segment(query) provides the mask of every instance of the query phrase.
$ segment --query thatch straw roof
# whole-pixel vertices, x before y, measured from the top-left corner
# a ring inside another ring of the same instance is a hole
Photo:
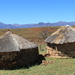
[[[15,34],[11,34],[13,33],[9,31],[7,32],[3,35],[0,37],[0,52],[7,52],[16,51],[20,51],[22,49],[28,49],[31,48],[29,49],[34,48],[39,47],[37,45],[31,42],[30,42],[27,40]]]
[[[68,43],[75,42],[75,28],[74,28],[70,26],[64,26],[62,27],[55,32],[51,35],[45,39],[45,42],[50,43],[59,44]]]

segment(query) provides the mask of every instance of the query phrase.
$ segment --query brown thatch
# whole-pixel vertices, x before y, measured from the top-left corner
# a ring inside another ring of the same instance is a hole
[[[51,43],[58,44],[68,43],[75,42],[75,29],[73,27],[69,26],[65,26],[59,29],[47,38],[46,37],[45,42]]]
[[[22,49],[29,49],[39,47],[37,45],[19,36],[15,34],[11,34],[13,33],[9,31],[7,32],[3,35],[0,37],[0,52],[7,52],[20,51]]]
[[[63,56],[70,57],[74,57],[75,59],[75,28],[74,28],[70,26],[65,26],[59,29],[50,36],[47,38],[46,38],[45,42],[47,42],[47,53],[51,55],[49,56],[56,56],[65,57]]]
[[[0,69],[4,69],[2,68],[7,69],[13,69],[19,67],[27,67],[32,64],[34,64],[37,60],[39,56],[38,47],[37,45],[31,42],[30,42],[27,40],[15,34],[11,34],[13,33],[9,31],[7,32],[3,35],[0,37]]]

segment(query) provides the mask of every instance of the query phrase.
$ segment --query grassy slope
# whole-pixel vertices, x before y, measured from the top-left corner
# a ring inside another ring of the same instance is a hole
[[[54,63],[46,65],[36,65],[31,67],[27,69],[28,68],[24,68],[13,70],[0,70],[0,75],[75,75],[75,59],[70,58],[72,59],[68,58],[70,59],[62,59],[54,58],[46,57],[47,62],[48,61],[53,60],[54,62]],[[47,45],[42,45],[42,46],[44,50],[42,51],[41,50],[39,51],[41,55],[41,52],[42,54],[46,52],[45,47]]]
[[[54,60],[54,63],[53,64],[49,64],[45,66],[46,65],[36,65],[31,67],[27,69],[24,68],[15,70],[0,70],[0,75],[75,75],[75,59],[62,59],[52,58],[46,57],[46,59],[47,61]],[[36,31],[36,35],[35,32],[33,30],[29,29],[13,29],[9,30],[12,31],[12,32],[17,34],[25,38],[29,38],[27,37],[31,38],[34,38],[35,39],[38,33]],[[43,52],[42,49],[41,51],[39,46],[39,52],[41,54],[42,54],[46,52],[46,48],[45,50],[46,45],[44,43],[42,46]],[[0,29],[0,35],[1,35],[7,31],[7,29]]]
[[[47,56],[46,60],[52,60],[56,61],[52,64],[48,64],[47,66],[43,65],[37,65],[33,66],[28,69],[24,69],[24,68],[16,70],[0,70],[0,75],[75,75],[75,59],[60,59],[48,58]]]
[[[11,32],[12,30],[12,32],[21,36],[25,38],[38,38],[39,32],[41,32],[42,29],[46,29],[46,27],[41,28],[43,27],[39,28],[27,28],[15,29],[10,29]],[[8,32],[8,29],[0,29],[0,35],[4,34],[7,30]],[[49,30],[52,31],[53,31],[59,27],[57,27],[53,28],[55,27],[49,27]],[[51,30],[51,28],[52,28],[52,29]]]
[[[46,29],[46,27],[42,28],[28,28],[16,29],[10,29],[10,31],[18,35],[19,35],[24,38],[30,40],[30,41],[35,43],[38,44],[42,44],[44,41],[40,35],[40,31],[41,33],[42,29]],[[7,29],[0,29],[0,36],[6,32],[7,31],[9,30]],[[56,28],[52,27],[52,30],[49,26],[48,30],[49,28],[50,32],[53,32],[58,28],[54,27]]]

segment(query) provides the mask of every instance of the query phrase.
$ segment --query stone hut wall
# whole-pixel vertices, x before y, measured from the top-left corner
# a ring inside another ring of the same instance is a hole
[[[0,55],[0,69],[13,69],[23,67],[27,67],[32,64],[34,64],[37,60],[39,56],[38,48],[34,48],[32,49],[26,49],[22,50],[19,52],[1,52]]]
[[[75,58],[75,43],[70,43],[58,44],[53,44],[47,43],[47,53],[51,55],[49,56],[58,56],[65,57],[63,56],[71,57]]]

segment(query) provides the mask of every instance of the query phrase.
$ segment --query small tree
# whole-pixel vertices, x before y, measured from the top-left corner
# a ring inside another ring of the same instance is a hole
[[[46,39],[50,34],[50,27],[48,26],[46,27],[41,27],[41,29],[40,36],[44,39]]]

